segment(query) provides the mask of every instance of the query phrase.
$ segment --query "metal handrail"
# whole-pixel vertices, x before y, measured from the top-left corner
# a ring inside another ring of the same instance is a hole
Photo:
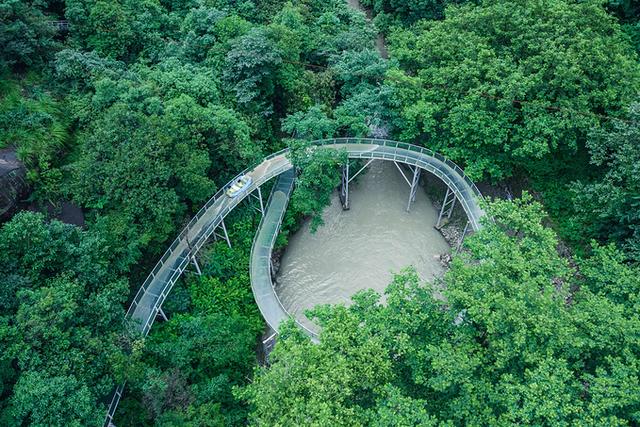
[[[197,236],[189,236],[192,228],[216,202],[237,179],[251,171],[260,164],[286,153],[289,149],[283,149],[266,157],[260,162],[255,163],[238,174],[224,186],[219,189],[196,214],[189,222],[168,248],[138,291],[127,312],[126,317],[130,318],[146,292],[149,285],[173,253],[180,244]],[[465,182],[472,190],[475,196],[482,200],[482,195],[475,185],[466,175],[462,169],[449,159],[429,149],[406,143],[383,139],[359,138],[333,138],[331,139],[312,141],[314,145],[321,146],[341,144],[364,144],[391,147],[412,151],[435,158],[453,169]],[[431,167],[427,163],[419,162],[406,156],[398,156],[394,155],[393,160],[401,160],[405,163],[416,165],[428,170],[443,180],[454,192],[470,218],[474,229],[480,228],[479,219],[475,217],[462,192],[449,177],[436,168]],[[190,252],[169,279],[168,283],[172,281],[174,275],[176,280],[189,262],[188,258],[194,254]],[[150,327],[146,321],[142,328],[145,335]],[[366,158],[375,158],[371,156],[358,156]],[[196,246],[202,240],[198,239]],[[218,215],[224,217],[229,210],[223,215]],[[213,225],[217,226],[214,219]],[[170,283],[171,288],[174,283]]]
[[[173,254],[174,249],[191,236],[189,235],[192,228],[205,213],[218,199],[224,195],[231,185],[241,177],[249,172],[262,163],[285,153],[289,150],[283,149],[266,157],[260,162],[256,162],[238,174],[225,185],[219,189],[195,215],[183,229],[165,252],[159,261],[154,267],[151,273],[146,279],[143,284],[139,289],[126,314],[126,318],[131,318],[132,314],[146,290],[149,284],[154,280],[155,276],[163,266],[165,261]]]
[[[165,299],[191,259],[204,244],[227,214],[245,197],[261,184],[255,182],[246,193],[224,208],[210,222],[196,231],[194,227],[210,208],[224,195],[226,191],[237,179],[253,170],[260,165],[270,160],[288,153],[289,149],[283,149],[270,155],[246,168],[216,192],[195,215],[177,236],[154,267],[137,292],[126,314],[127,321],[132,318],[142,299],[147,293],[149,286],[155,279],[166,263],[174,254],[175,249],[187,241],[194,245],[179,253],[184,257],[170,271],[165,283],[148,308],[148,314],[140,330],[144,336],[148,333]],[[475,185],[466,175],[462,169],[449,159],[429,149],[406,143],[384,139],[360,138],[334,138],[310,142],[318,146],[325,146],[341,144],[360,144],[395,148],[393,154],[370,152],[360,152],[356,154],[350,154],[350,158],[373,158],[394,160],[420,167],[434,174],[444,181],[447,186],[453,190],[468,216],[472,226],[476,230],[480,228],[479,216],[485,214],[481,209],[477,212],[469,206],[468,199],[463,191],[449,175],[426,161],[400,154],[398,150],[416,152],[438,160],[460,177],[478,200],[482,200],[482,195]],[[114,396],[108,411],[106,424],[110,423],[124,385],[120,385]],[[260,178],[263,183],[292,166],[284,165]],[[311,332],[312,337],[316,334]]]
[[[267,257],[267,262],[269,262],[271,257],[273,248],[279,232],[286,210],[286,204],[284,209],[280,212],[277,222],[277,226],[270,239],[269,245],[269,249]],[[301,323],[294,317],[293,318],[295,323],[314,339],[317,339],[319,335]],[[273,290],[276,301],[284,313],[288,313],[287,309],[285,308],[278,295],[275,291],[275,287],[269,273],[269,281]],[[279,191],[275,185],[265,206],[265,212],[268,212],[271,205],[274,194]],[[257,229],[256,236],[257,237],[264,224],[265,218],[267,218],[265,214],[261,219]],[[251,264],[253,261],[256,242],[255,238],[251,248],[250,256]],[[293,182],[292,184],[287,190],[286,195],[288,199],[293,189]]]

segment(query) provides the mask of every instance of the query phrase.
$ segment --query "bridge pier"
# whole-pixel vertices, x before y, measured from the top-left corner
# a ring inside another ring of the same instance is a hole
[[[421,168],[417,166],[413,166],[408,165],[408,168],[413,172],[413,176],[411,182],[398,163],[395,161],[393,162],[405,181],[410,187],[410,192],[406,210],[409,213],[411,205],[415,200],[418,186],[421,173]]]
[[[258,198],[260,206],[260,211],[263,216],[264,216],[264,205],[260,186],[257,187],[258,194]]]
[[[442,220],[445,215],[448,221],[451,217],[452,213],[455,206],[456,198],[455,194],[451,190],[448,186],[446,192],[438,218],[437,225],[436,223],[436,228],[440,228],[442,225]]]
[[[270,275],[273,281],[275,278],[277,273],[275,264],[274,263],[272,256],[269,261],[269,265]]]
[[[349,183],[355,179],[358,175],[372,163],[376,159],[371,159],[354,174],[350,176],[349,162],[343,167],[342,172],[342,176],[340,190],[340,199],[344,210],[348,210],[350,208],[349,203]]]
[[[273,333],[267,337],[268,338],[262,340],[264,356],[265,358],[264,360],[267,365],[269,364],[269,356],[274,347],[275,346],[278,334],[275,330]],[[273,329],[269,328],[270,332],[271,331]]]
[[[349,163],[348,159],[346,163],[342,169],[342,176],[340,190],[340,199],[342,204],[343,210],[349,210]]]
[[[421,172],[421,168],[414,166],[413,172],[414,172],[412,181],[410,185],[410,193],[407,205],[407,212],[409,212],[412,203],[415,202],[417,189],[418,187]]]

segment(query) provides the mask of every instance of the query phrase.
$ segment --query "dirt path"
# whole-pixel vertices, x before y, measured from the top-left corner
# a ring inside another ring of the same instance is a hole
[[[376,48],[380,54],[381,57],[387,59],[388,57],[388,53],[385,41],[383,35],[379,33],[377,36],[375,44],[376,44]],[[359,0],[347,0],[347,2],[351,7],[355,9],[363,12],[367,17],[370,22],[372,18],[371,10],[365,9],[361,4]]]

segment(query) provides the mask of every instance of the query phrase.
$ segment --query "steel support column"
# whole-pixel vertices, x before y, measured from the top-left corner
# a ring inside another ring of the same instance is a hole
[[[342,172],[342,177],[340,189],[340,197],[342,204],[343,210],[349,210],[349,163],[348,160],[344,166],[343,165]]]
[[[194,266],[196,270],[196,274],[200,276],[202,275],[202,273],[196,258],[194,253],[194,255],[191,257],[191,261]]]
[[[456,197],[454,193],[447,187],[447,189],[443,203],[441,208],[436,226],[436,228],[441,227],[443,217],[445,216],[450,220],[452,213],[455,206]]]
[[[365,165],[361,167],[361,169],[356,172],[356,173],[349,177],[348,181],[349,183],[354,180],[357,176],[371,164],[375,159],[370,159]]]
[[[469,231],[470,223],[471,222],[467,221],[463,230],[462,235],[457,245],[456,249],[456,253],[458,253],[460,250],[462,246],[464,239]]]
[[[157,315],[161,317],[164,321],[168,321],[168,319],[166,315],[163,311],[161,307],[158,309]]]
[[[261,188],[258,186],[256,189],[258,194],[257,195],[252,192],[248,195],[248,197],[242,202],[247,204],[250,208],[254,209],[259,212],[260,212],[263,217],[264,215],[264,206],[261,192]],[[251,201],[252,198],[258,200],[259,206],[257,209]]]
[[[273,258],[270,258],[269,263],[270,272],[270,276],[272,279],[273,280],[275,278],[276,274],[276,269],[273,260]]]
[[[414,172],[413,177],[410,188],[410,193],[406,211],[408,212],[410,211],[411,203],[415,201],[416,197],[416,194],[420,177],[421,172],[421,168],[415,166],[413,172]]]
[[[411,182],[410,182],[402,169],[399,164],[395,161],[393,161],[393,162],[398,170],[401,174],[403,178],[409,186],[411,186]]]
[[[258,198],[260,206],[260,211],[262,215],[263,217],[264,215],[264,207],[263,200],[261,192],[261,188],[259,185],[257,188],[258,194]]]
[[[219,237],[225,240],[230,248],[231,248],[231,245],[230,240],[228,236],[227,230],[223,219],[220,223],[219,226],[223,229],[224,235],[221,235],[215,232],[214,233],[214,238],[217,237]]]

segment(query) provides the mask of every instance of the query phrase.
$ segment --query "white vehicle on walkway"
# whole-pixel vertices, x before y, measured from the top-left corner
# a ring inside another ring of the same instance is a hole
[[[239,178],[230,186],[226,192],[226,195],[230,198],[234,198],[243,193],[249,188],[252,183],[252,177],[248,175],[244,175]]]
[[[196,253],[216,231],[217,227],[222,227],[227,245],[231,246],[223,219],[237,203],[228,201],[247,197],[251,188],[257,189],[271,179],[293,169],[286,149],[266,157],[262,162],[246,172],[214,195],[191,220],[170,246],[139,289],[126,314],[126,318],[142,336],[147,336],[173,286],[195,257]],[[444,182],[448,189],[438,218],[449,217],[448,210],[456,203],[463,208],[468,220],[467,224],[470,231],[476,231],[482,228],[482,219],[485,215],[482,205],[482,195],[473,182],[465,175],[463,170],[445,157],[426,148],[398,141],[366,138],[335,138],[337,139],[311,141],[316,145],[337,150],[347,150],[349,159],[391,161],[413,167],[414,176],[418,176],[417,171],[422,170],[432,174]],[[279,205],[268,205],[259,227],[260,239],[254,238],[250,260],[250,275],[252,290],[258,306],[266,322],[277,332],[281,321],[289,319],[290,315],[279,302],[271,281],[269,255],[277,236],[279,224],[285,211],[284,202],[292,187],[278,188],[277,183],[273,186],[279,192],[278,199]],[[114,391],[105,419],[104,427],[111,424],[125,386],[121,383]],[[418,179],[407,182],[416,188]],[[410,196],[409,203],[414,199]]]

